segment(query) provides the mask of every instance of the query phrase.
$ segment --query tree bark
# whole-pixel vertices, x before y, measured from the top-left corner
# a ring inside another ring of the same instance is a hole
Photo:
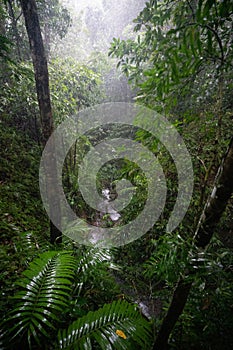
[[[195,243],[197,247],[205,248],[209,243],[231,196],[233,192],[233,138],[232,138],[225,156],[223,159],[216,176],[214,188],[210,197],[206,204],[198,224],[194,237]],[[186,283],[185,278],[180,279],[174,292],[171,304],[161,326],[153,348],[153,350],[165,350],[168,346],[168,339],[179,317],[182,313],[192,286],[191,282]]]
[[[42,142],[44,146],[52,134],[53,130],[53,120],[49,87],[49,79],[47,62],[40,26],[38,17],[37,8],[35,0],[21,0],[21,5],[25,21],[26,28],[29,40],[35,76],[37,95],[39,106],[42,131]],[[57,242],[61,242],[61,233],[53,223],[53,217],[61,218],[59,199],[55,200],[57,196],[56,183],[57,172],[56,171],[56,162],[55,149],[52,149],[50,155],[50,163],[46,170],[46,181],[47,193],[50,203],[53,202],[53,206],[49,207],[50,215],[50,239],[52,243]]]

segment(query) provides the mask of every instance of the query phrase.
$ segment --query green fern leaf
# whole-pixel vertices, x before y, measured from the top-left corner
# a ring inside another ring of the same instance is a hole
[[[88,269],[90,269],[94,266],[99,264],[106,263],[110,264],[111,260],[111,257],[110,252],[108,249],[90,248],[80,260],[79,262],[80,270],[81,273],[84,274],[86,273]]]
[[[59,349],[78,349],[82,350],[87,349],[92,349],[93,343],[97,342],[101,349],[120,350],[135,348],[136,343],[140,346],[140,349],[149,349],[152,342],[152,335],[151,324],[142,317],[135,306],[125,301],[117,301],[110,304],[105,304],[103,308],[93,312],[90,312],[73,323],[65,330],[60,330],[58,334]]]
[[[50,251],[42,254],[30,264],[28,269],[23,272],[23,279],[17,283],[20,289],[13,298],[17,302],[14,308],[9,314],[7,320],[3,323],[7,330],[8,336],[11,341],[18,337],[26,336],[30,345],[33,338],[38,342],[41,336],[50,337],[50,331],[54,330],[59,321],[59,315],[68,305],[75,273],[77,266],[75,259],[70,252],[62,252]]]
[[[99,267],[103,268],[103,266],[110,269],[119,270],[119,268],[116,264],[112,263],[112,258],[111,253],[109,249],[92,248],[88,248],[79,259],[77,263],[78,265],[78,274],[79,280],[76,284],[76,289],[78,293],[77,293],[79,296],[86,282],[90,279],[89,278],[97,273],[98,273],[98,269]]]

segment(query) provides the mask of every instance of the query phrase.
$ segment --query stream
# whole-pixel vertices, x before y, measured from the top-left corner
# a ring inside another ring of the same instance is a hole
[[[131,285],[114,271],[113,271],[112,275],[119,286],[125,298],[138,305],[139,309],[143,316],[150,320],[151,319],[157,316],[161,313],[162,309],[162,302],[157,297],[156,299],[152,297],[150,291],[150,287],[143,293],[137,290],[136,286]],[[113,222],[117,222],[121,217],[120,213],[119,213],[112,207],[111,202],[111,193],[109,189],[102,190],[102,195],[105,199],[104,200],[99,207],[100,212],[104,215],[101,215],[97,222],[97,226],[101,226],[105,213],[108,213],[110,218]],[[92,232],[91,241],[93,243],[97,243],[100,239],[98,230]]]

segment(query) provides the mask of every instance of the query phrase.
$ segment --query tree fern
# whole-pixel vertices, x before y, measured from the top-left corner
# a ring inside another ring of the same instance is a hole
[[[105,304],[104,307],[96,311],[90,312],[71,324],[67,329],[58,332],[59,349],[81,349],[79,350],[94,349],[93,344],[97,343],[100,348],[104,350],[113,350],[134,349],[137,344],[139,349],[149,349],[152,342],[151,324],[143,318],[134,305],[130,304],[125,301],[118,301],[111,304]]]
[[[40,258],[36,259],[32,262],[27,270],[23,272],[23,279],[16,284],[21,288],[13,297],[16,301],[16,305],[10,313],[8,318],[4,323],[4,327],[7,331],[8,339],[12,342],[17,336],[17,342],[19,345],[19,338],[27,338],[30,347],[32,337],[39,343],[42,336],[49,338],[51,330],[55,330],[55,326],[59,320],[58,316],[68,304],[72,289],[72,284],[74,276],[76,265],[75,259],[70,252],[60,252],[50,251],[40,255]]]

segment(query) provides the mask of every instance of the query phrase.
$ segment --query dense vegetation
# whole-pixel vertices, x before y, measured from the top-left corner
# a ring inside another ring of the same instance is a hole
[[[49,0],[4,0],[0,5],[0,42],[1,80],[0,103],[0,170],[1,264],[0,343],[2,349],[190,349],[216,350],[232,348],[233,312],[233,237],[233,197],[232,89],[233,85],[233,4],[228,0],[150,1],[102,1],[79,12],[69,1]],[[44,57],[48,64],[49,86],[52,111],[50,132],[59,124],[79,111],[99,103],[113,101],[134,101],[166,116],[182,136],[192,158],[194,174],[194,189],[191,203],[184,219],[173,232],[166,232],[166,225],[177,198],[178,179],[175,164],[170,154],[158,140],[143,129],[111,126],[101,129],[95,129],[73,145],[64,162],[63,183],[67,199],[75,212],[91,224],[109,227],[130,222],[139,214],[146,202],[147,186],[145,175],[138,165],[126,159],[109,161],[100,169],[96,182],[99,193],[108,188],[112,200],[116,197],[116,184],[119,179],[128,179],[136,190],[129,205],[121,212],[121,221],[117,223],[107,214],[101,216],[86,204],[81,195],[77,179],[80,161],[90,148],[105,138],[115,137],[121,134],[142,144],[157,156],[166,177],[167,199],[163,214],[150,230],[139,239],[122,247],[109,249],[79,245],[63,234],[62,239],[51,239],[51,225],[41,202],[39,187],[39,167],[45,136],[43,108],[38,89],[35,50],[30,40],[30,28],[24,22],[27,5],[35,4],[43,40]]]

